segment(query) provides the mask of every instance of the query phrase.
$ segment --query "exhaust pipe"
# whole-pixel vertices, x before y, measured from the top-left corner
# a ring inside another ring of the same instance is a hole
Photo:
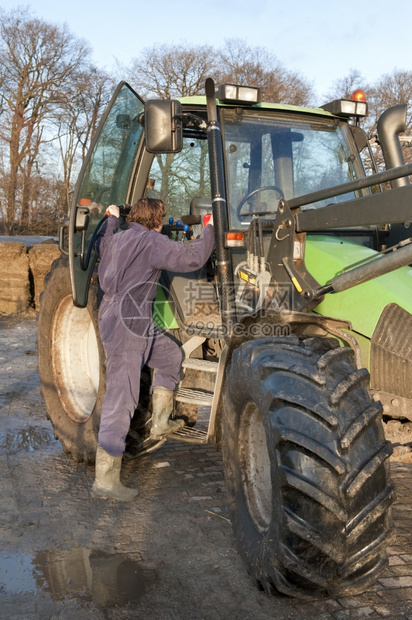
[[[400,104],[387,109],[380,117],[377,124],[377,132],[385,163],[387,169],[395,168],[405,164],[401,145],[398,137],[400,133],[405,131],[406,125],[407,104]],[[402,177],[391,181],[391,187],[394,188],[405,186],[410,184],[409,177]]]

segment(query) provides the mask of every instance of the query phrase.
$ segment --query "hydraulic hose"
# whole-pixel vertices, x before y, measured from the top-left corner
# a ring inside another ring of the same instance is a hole
[[[94,229],[93,233],[89,241],[87,253],[85,258],[81,257],[81,266],[82,270],[87,271],[90,261],[91,256],[97,236],[108,217],[106,213],[99,221]],[[126,217],[130,211],[131,208],[130,205],[125,204],[118,206],[121,217]]]
[[[96,226],[90,239],[86,255],[84,259],[81,255],[80,262],[82,270],[87,271],[90,262],[91,254],[94,248],[94,246],[97,236],[108,217],[109,216],[105,215],[99,221]]]

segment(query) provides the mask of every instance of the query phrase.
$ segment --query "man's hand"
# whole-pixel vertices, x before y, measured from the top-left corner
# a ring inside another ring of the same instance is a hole
[[[117,218],[119,218],[120,214],[119,209],[116,205],[110,205],[107,209],[105,213],[105,215],[113,215]]]

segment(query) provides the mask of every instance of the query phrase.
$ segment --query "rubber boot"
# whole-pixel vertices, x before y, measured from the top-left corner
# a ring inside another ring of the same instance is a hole
[[[184,420],[171,420],[169,419],[174,407],[174,393],[173,391],[161,386],[157,386],[153,388],[152,399],[152,423],[150,435],[150,439],[159,439],[178,430],[184,426]]]
[[[120,481],[120,474],[122,457],[113,457],[106,452],[99,444],[96,451],[95,474],[95,480],[92,489],[92,494],[97,497],[102,498],[106,498],[124,501],[129,501],[133,500],[138,496],[139,492],[137,488],[129,488],[124,486]]]

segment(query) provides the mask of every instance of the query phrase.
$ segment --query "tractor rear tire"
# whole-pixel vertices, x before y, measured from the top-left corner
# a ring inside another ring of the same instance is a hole
[[[105,389],[105,376],[104,351],[98,335],[97,318],[97,287],[91,287],[87,308],[78,308],[73,305],[68,259],[62,257],[54,261],[51,270],[45,279],[45,284],[40,300],[40,309],[38,319],[38,338],[37,343],[42,396],[46,405],[47,415],[52,424],[55,436],[62,444],[64,451],[77,461],[93,462],[95,456],[102,401]]]
[[[102,403],[106,388],[106,377],[105,356],[98,329],[98,289],[96,283],[90,287],[87,308],[78,308],[73,305],[68,259],[62,257],[53,262],[51,270],[45,279],[44,289],[41,295],[38,322],[38,367],[41,383],[41,389],[48,417],[52,424],[55,436],[61,443],[65,452],[78,462],[94,463]],[[141,386],[141,400],[133,418],[126,444],[125,458],[134,458],[153,451],[162,445],[165,441],[154,441],[149,439],[151,414],[148,409],[148,393],[151,378],[143,371]]]
[[[386,552],[390,530],[389,509],[395,498],[394,490],[389,480],[389,457],[393,449],[385,439],[381,419],[381,405],[371,400],[368,384],[369,376],[367,369],[356,369],[352,350],[339,346],[337,339],[320,337],[300,339],[295,335],[248,341],[235,350],[228,370],[223,422],[223,458],[230,516],[238,548],[250,573],[267,593],[279,592],[300,598],[315,598],[359,593],[369,588],[387,563]]]

